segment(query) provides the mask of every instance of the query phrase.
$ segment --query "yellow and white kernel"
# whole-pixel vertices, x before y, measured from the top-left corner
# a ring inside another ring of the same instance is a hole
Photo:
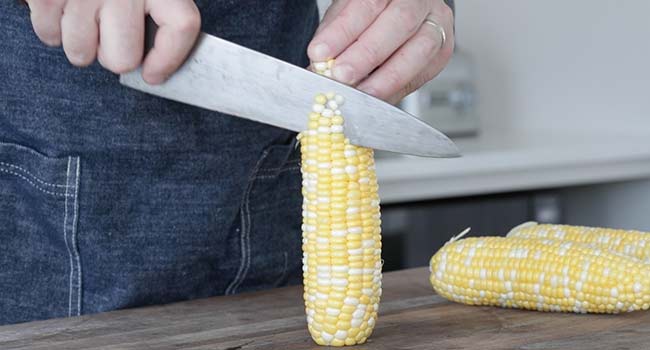
[[[478,237],[449,242],[434,255],[430,262],[430,281],[436,292],[446,298],[460,303],[530,309],[542,311],[589,313],[615,313],[650,309],[650,265],[637,258],[575,242],[563,242],[551,239],[504,237]],[[465,263],[471,257],[471,264]]]
[[[507,237],[550,239],[561,240],[567,242],[571,242],[587,244],[600,248],[606,249],[643,260],[650,261],[650,233],[639,231],[580,226],[525,223],[512,229]]]
[[[344,119],[340,107],[344,105],[343,97],[331,92],[316,95],[309,119],[308,129],[299,135],[302,155],[303,192],[303,261],[304,295],[308,328],[315,342],[321,345],[339,346],[363,344],[372,331],[376,322],[378,305],[381,294],[381,238],[379,202],[372,150],[351,145],[344,134]],[[312,64],[314,69],[325,75],[332,70],[333,61]]]

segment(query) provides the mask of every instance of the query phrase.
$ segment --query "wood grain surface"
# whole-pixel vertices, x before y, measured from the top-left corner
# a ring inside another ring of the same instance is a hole
[[[160,306],[118,311],[94,315],[36,322],[0,327],[0,349],[210,349],[233,350],[259,349],[270,350],[323,349],[312,342],[306,329],[301,287],[287,287],[268,291],[224,297],[218,297]],[[590,315],[556,314],[485,307],[472,307],[451,303],[434,294],[428,282],[428,269],[421,268],[388,273],[384,276],[384,294],[375,331],[368,343],[351,349],[563,349],[613,350],[618,349],[650,349],[650,313],[640,312],[618,315]]]

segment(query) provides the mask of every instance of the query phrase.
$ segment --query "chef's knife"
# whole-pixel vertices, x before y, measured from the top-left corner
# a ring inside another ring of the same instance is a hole
[[[351,143],[381,150],[431,157],[454,157],[460,154],[453,142],[443,134],[425,123],[398,108],[348,86],[264,54],[207,34],[202,33],[187,60],[165,83],[158,85],[149,85],[142,78],[140,69],[121,75],[120,82],[124,85],[153,95],[299,132],[307,129],[307,114],[311,111],[313,98],[319,93],[334,92],[346,98],[342,110],[345,120],[345,133]]]

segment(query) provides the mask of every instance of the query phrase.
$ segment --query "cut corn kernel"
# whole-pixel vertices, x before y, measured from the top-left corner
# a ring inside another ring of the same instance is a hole
[[[574,242],[526,238],[480,237],[450,241],[433,256],[430,262],[430,282],[437,293],[452,301],[472,305],[487,305],[545,311],[556,311],[586,313],[616,313],[650,308],[650,266],[637,259],[610,251]]]
[[[508,233],[508,237],[529,238],[542,238],[576,242],[588,244],[596,246],[640,259],[646,262],[650,262],[650,233],[638,231],[579,226],[562,225],[540,224],[534,222],[530,222],[518,226],[514,228]]]
[[[372,149],[351,145],[343,133],[343,119],[340,109],[344,102],[342,97],[333,93],[317,94],[309,119],[308,129],[299,135],[302,155],[303,195],[303,261],[304,295],[309,333],[317,344],[336,346],[363,344],[371,334],[375,323],[381,291],[381,239],[379,202]],[[316,63],[312,66],[320,70],[325,76],[331,69],[333,61],[325,63]]]

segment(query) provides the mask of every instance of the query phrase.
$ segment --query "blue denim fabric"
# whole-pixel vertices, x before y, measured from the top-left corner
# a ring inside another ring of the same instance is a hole
[[[117,77],[96,65],[81,70],[68,64],[61,48],[48,48],[39,42],[31,27],[28,10],[17,2],[5,0],[0,3],[0,324],[78,315],[122,308],[263,289],[301,281],[300,217],[301,209],[299,159],[292,132],[154,97],[120,86]],[[197,0],[203,16],[203,30],[293,63],[307,66],[305,49],[318,22],[316,2],[303,0]]]

